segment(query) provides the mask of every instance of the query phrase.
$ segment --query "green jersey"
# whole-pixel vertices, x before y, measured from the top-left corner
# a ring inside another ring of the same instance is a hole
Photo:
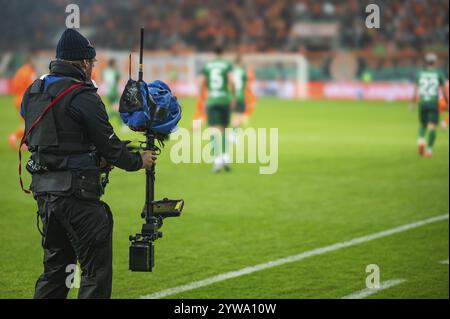
[[[119,71],[113,68],[106,68],[103,73],[103,78],[106,85],[106,95],[109,96],[114,96],[118,94],[118,87],[120,76]]]
[[[443,73],[438,70],[434,69],[427,69],[419,71],[417,79],[419,91],[419,105],[432,105],[437,107],[439,99],[440,86],[445,84],[445,79]]]
[[[245,100],[245,90],[247,82],[247,74],[245,68],[238,66],[236,66],[233,71],[233,80],[235,89],[236,99],[239,102],[244,102]]]
[[[207,106],[216,105],[230,105],[230,93],[229,86],[228,75],[232,70],[232,65],[227,60],[217,59],[206,63],[203,70],[203,74],[206,78],[206,82],[208,93]]]

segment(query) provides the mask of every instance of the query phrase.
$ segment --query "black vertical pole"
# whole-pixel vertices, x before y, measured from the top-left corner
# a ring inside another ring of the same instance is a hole
[[[154,200],[154,190],[155,170],[153,165],[150,170],[146,169],[146,193],[145,208],[146,206],[145,217],[146,223],[152,223],[154,218],[153,213],[153,207],[152,203]],[[144,28],[140,28],[140,44],[139,67],[139,83],[143,82],[143,58],[144,36]],[[148,126],[146,134],[146,146],[145,150],[148,151],[154,150],[155,137]]]
[[[147,223],[153,222],[154,218],[153,213],[153,207],[152,203],[154,200],[154,190],[155,170],[153,165],[150,170],[146,169],[146,216],[145,218]],[[146,150],[154,150],[154,136],[151,132],[147,132],[146,137]]]
[[[129,79],[131,79],[132,67],[131,65],[132,61],[132,55],[130,52],[129,57]]]
[[[143,81],[143,55],[144,37],[144,28],[141,28],[140,31],[140,45],[139,64],[139,75],[138,79],[139,81]]]

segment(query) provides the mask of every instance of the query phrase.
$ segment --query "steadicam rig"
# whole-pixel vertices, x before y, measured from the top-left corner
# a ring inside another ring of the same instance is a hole
[[[122,119],[132,130],[142,132],[145,136],[145,142],[140,142],[139,146],[128,146],[129,149],[148,151],[159,153],[164,145],[163,141],[176,129],[181,116],[181,108],[176,98],[172,93],[169,87],[162,81],[155,81],[148,84],[143,81],[143,61],[144,29],[141,27],[140,40],[139,71],[138,81],[131,80],[131,54],[130,58],[130,77],[121,97],[119,111]],[[181,199],[173,200],[165,198],[161,200],[154,201],[155,181],[155,167],[153,166],[146,171],[145,204],[140,216],[145,219],[141,232],[129,237],[131,243],[129,251],[129,269],[133,271],[140,271],[147,272],[152,271],[154,264],[154,241],[162,237],[161,227],[165,218],[180,216],[185,202]],[[160,147],[155,145],[155,141],[159,142]]]

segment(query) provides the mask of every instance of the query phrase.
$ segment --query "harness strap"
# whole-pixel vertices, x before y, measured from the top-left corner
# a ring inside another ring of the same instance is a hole
[[[22,147],[30,133],[41,120],[46,113],[51,108],[61,99],[66,95],[75,89],[83,85],[83,83],[78,83],[68,88],[62,92],[57,96],[55,98],[43,111],[35,121],[30,128],[22,138],[19,148],[19,165],[18,167],[19,181],[21,188],[24,192],[28,194],[32,192],[28,189],[24,188],[22,177]]]

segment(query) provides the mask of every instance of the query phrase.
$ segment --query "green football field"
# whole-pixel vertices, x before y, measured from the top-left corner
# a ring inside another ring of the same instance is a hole
[[[305,102],[265,99],[259,102],[250,124],[254,127],[279,129],[279,161],[277,174],[259,175],[259,164],[235,164],[231,173],[212,174],[210,164],[172,164],[169,154],[173,142],[169,142],[158,160],[156,190],[156,197],[183,198],[186,203],[182,217],[165,221],[163,229],[164,237],[156,242],[156,265],[153,273],[133,273],[128,270],[128,236],[139,231],[142,222],[139,216],[144,197],[144,171],[129,173],[114,168],[104,200],[111,206],[115,218],[113,298],[137,298],[150,295],[171,298],[340,298],[366,289],[366,266],[372,264],[379,266],[381,284],[393,280],[402,280],[399,284],[373,292],[368,298],[449,298],[448,252],[449,248],[448,214],[449,210],[449,134],[440,129],[433,159],[421,159],[416,152],[417,115],[408,111],[406,103],[317,101]],[[36,280],[42,269],[42,252],[39,233],[36,228],[36,206],[31,196],[23,194],[19,187],[17,173],[17,154],[11,150],[6,142],[8,134],[16,129],[20,122],[10,97],[1,97],[0,154],[0,298],[31,298]],[[195,100],[182,99],[184,111],[181,126],[190,127]],[[139,138],[134,136],[118,133],[124,137]],[[75,288],[69,296],[77,297]],[[25,172],[27,183],[31,180]]]

